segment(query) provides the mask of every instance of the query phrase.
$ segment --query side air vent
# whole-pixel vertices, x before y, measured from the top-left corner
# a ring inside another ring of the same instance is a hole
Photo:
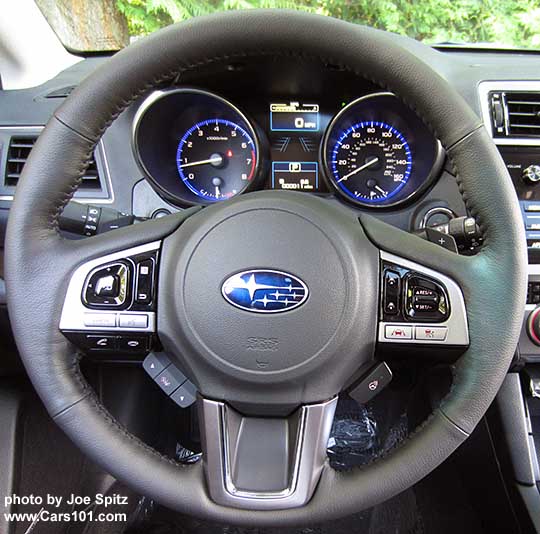
[[[36,140],[36,137],[12,137],[10,141],[7,156],[5,174],[5,185],[14,187],[16,186],[25,163]]]
[[[16,186],[22,172],[24,166],[37,139],[37,136],[15,136],[10,139],[7,153],[5,173],[5,186],[12,187]],[[102,190],[102,188],[95,157],[91,158],[79,189],[87,191],[97,192]]]
[[[497,91],[489,93],[489,101],[492,129],[494,137],[525,138],[529,138],[540,137],[540,92]]]

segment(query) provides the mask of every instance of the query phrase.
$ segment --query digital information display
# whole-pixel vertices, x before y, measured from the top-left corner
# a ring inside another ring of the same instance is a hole
[[[293,190],[314,191],[318,190],[318,162],[300,162],[274,161],[272,164],[272,189]]]
[[[295,132],[310,131],[314,132],[319,130],[319,104],[302,104],[298,102],[290,102],[288,103],[270,103],[270,127],[271,131]]]

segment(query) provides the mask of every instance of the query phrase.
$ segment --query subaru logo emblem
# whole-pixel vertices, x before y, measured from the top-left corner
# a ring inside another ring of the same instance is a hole
[[[298,307],[306,301],[308,296],[308,288],[302,280],[289,273],[271,270],[250,270],[231,275],[222,285],[222,295],[232,305],[247,311],[259,313],[276,313],[288,311]]]

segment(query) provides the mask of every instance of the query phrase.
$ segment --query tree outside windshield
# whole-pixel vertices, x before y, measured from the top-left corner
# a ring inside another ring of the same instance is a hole
[[[225,10],[259,8],[284,8],[300,10],[329,16],[401,34],[428,43],[470,44],[512,48],[525,48],[540,49],[540,0],[305,0],[300,3],[276,0],[35,0],[38,5],[61,40],[68,48],[77,51],[95,51],[116,50],[128,45],[133,40],[171,24],[197,16]]]

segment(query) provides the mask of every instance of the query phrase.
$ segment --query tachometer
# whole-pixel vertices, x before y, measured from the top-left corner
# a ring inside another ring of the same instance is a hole
[[[385,202],[393,198],[407,183],[410,177],[413,163],[411,150],[403,134],[394,127],[384,122],[376,121],[368,121],[354,124],[347,129],[341,132],[331,152],[329,163],[330,168],[335,185],[353,200],[359,200],[365,203],[378,203]]]
[[[226,200],[251,188],[262,176],[261,154],[265,152],[259,148],[259,138],[257,132],[246,116],[228,100],[203,90],[190,88],[176,88],[160,91],[155,91],[142,102],[134,118],[133,133],[133,144],[139,165],[151,186],[170,203],[181,205],[210,204]]]
[[[228,199],[242,192],[249,184],[253,178],[256,166],[257,150],[254,140],[248,132],[240,126],[232,121],[217,118],[198,122],[188,129],[179,142],[176,157],[178,172],[185,185],[197,196],[207,201],[213,202]]]

